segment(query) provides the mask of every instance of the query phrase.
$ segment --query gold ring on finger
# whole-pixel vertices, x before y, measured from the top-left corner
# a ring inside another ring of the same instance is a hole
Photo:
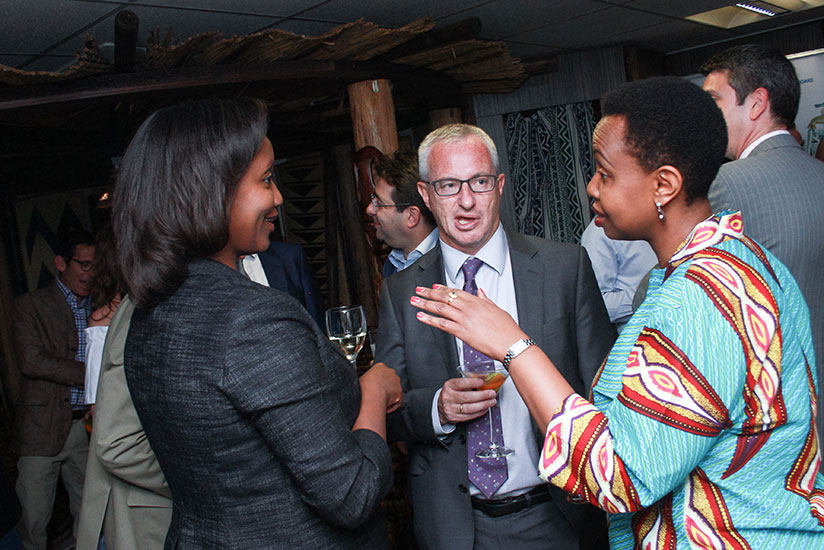
[[[458,296],[456,291],[452,290],[448,293],[448,300],[447,302],[450,306],[452,302]]]

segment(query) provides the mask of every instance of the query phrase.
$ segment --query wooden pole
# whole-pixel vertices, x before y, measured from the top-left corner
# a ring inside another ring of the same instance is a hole
[[[334,165],[334,172],[324,176],[336,179],[339,215],[338,219],[342,230],[342,250],[343,264],[346,270],[349,293],[350,305],[358,304],[363,306],[369,327],[377,327],[377,298],[374,291],[373,270],[374,257],[365,237],[354,179],[352,151],[350,145],[339,145],[332,148],[331,154]],[[342,287],[338,295],[339,300],[346,298]],[[330,306],[342,305],[331,301]],[[327,227],[327,239],[331,238]],[[333,259],[327,257],[327,262]]]
[[[453,108],[435,109],[429,111],[430,128],[433,130],[445,125],[453,123],[461,123],[462,121],[460,108]]]
[[[129,10],[124,10],[119,12],[115,18],[115,70],[120,73],[133,71],[135,62],[137,41],[139,26],[139,20],[135,13]]]
[[[348,91],[356,151],[366,146],[374,146],[385,154],[390,154],[398,149],[397,130],[394,111],[394,106],[389,82],[386,78],[356,82],[348,85]]]

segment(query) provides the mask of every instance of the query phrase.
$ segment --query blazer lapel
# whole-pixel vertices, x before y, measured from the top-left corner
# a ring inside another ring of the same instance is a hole
[[[535,340],[539,347],[544,347],[546,343],[542,341],[544,313],[545,309],[544,302],[543,280],[542,269],[547,269],[546,265],[540,266],[534,258],[538,251],[530,243],[519,234],[507,232],[518,313],[519,325],[529,337]],[[534,437],[539,448],[542,448],[544,435],[535,421],[531,417]]]
[[[531,338],[539,339],[542,332],[542,326],[544,307],[543,279],[540,266],[533,260],[538,251],[525,239],[520,234],[507,232],[507,237],[509,245],[519,324],[522,328]]]
[[[435,284],[445,284],[444,268],[440,248],[437,244],[433,250],[423,256],[408,269],[416,269],[415,280],[415,285],[430,288]],[[425,329],[429,331],[435,346],[440,352],[448,378],[455,378],[459,359],[454,337],[439,329],[426,325]],[[415,319],[414,322],[424,325]],[[422,342],[427,341],[423,337]]]

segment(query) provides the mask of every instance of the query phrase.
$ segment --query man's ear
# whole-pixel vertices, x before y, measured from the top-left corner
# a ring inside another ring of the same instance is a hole
[[[55,257],[55,265],[59,273],[63,273],[67,268],[67,265],[65,260],[62,256],[58,255],[56,256]]]
[[[417,189],[423,200],[425,205],[431,210],[431,207],[429,201],[428,184],[422,181],[417,181]]]
[[[404,220],[407,228],[411,229],[417,226],[421,219],[421,212],[418,206],[410,206],[405,209],[404,214]]]
[[[770,113],[769,93],[764,87],[759,87],[750,94],[747,99],[750,104],[749,117],[752,120],[756,120],[766,113],[769,117]]]
[[[679,170],[673,166],[669,165],[660,166],[656,171],[655,190],[654,194],[656,202],[660,202],[662,206],[667,205],[681,193],[683,189],[683,177]]]

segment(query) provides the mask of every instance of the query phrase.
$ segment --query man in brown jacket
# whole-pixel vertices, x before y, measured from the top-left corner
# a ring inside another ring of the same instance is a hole
[[[94,271],[94,246],[92,236],[84,232],[70,232],[58,247],[55,262],[59,275],[49,286],[19,297],[15,303],[14,335],[18,351],[21,376],[20,396],[17,405],[15,423],[15,446],[19,456],[16,488],[22,507],[21,536],[26,550],[45,550],[47,542],[46,529],[51,516],[58,476],[62,477],[70,499],[70,508],[77,527],[88,449],[88,437],[83,423],[89,409],[83,400],[86,319],[90,308],[89,300],[90,284]]]

